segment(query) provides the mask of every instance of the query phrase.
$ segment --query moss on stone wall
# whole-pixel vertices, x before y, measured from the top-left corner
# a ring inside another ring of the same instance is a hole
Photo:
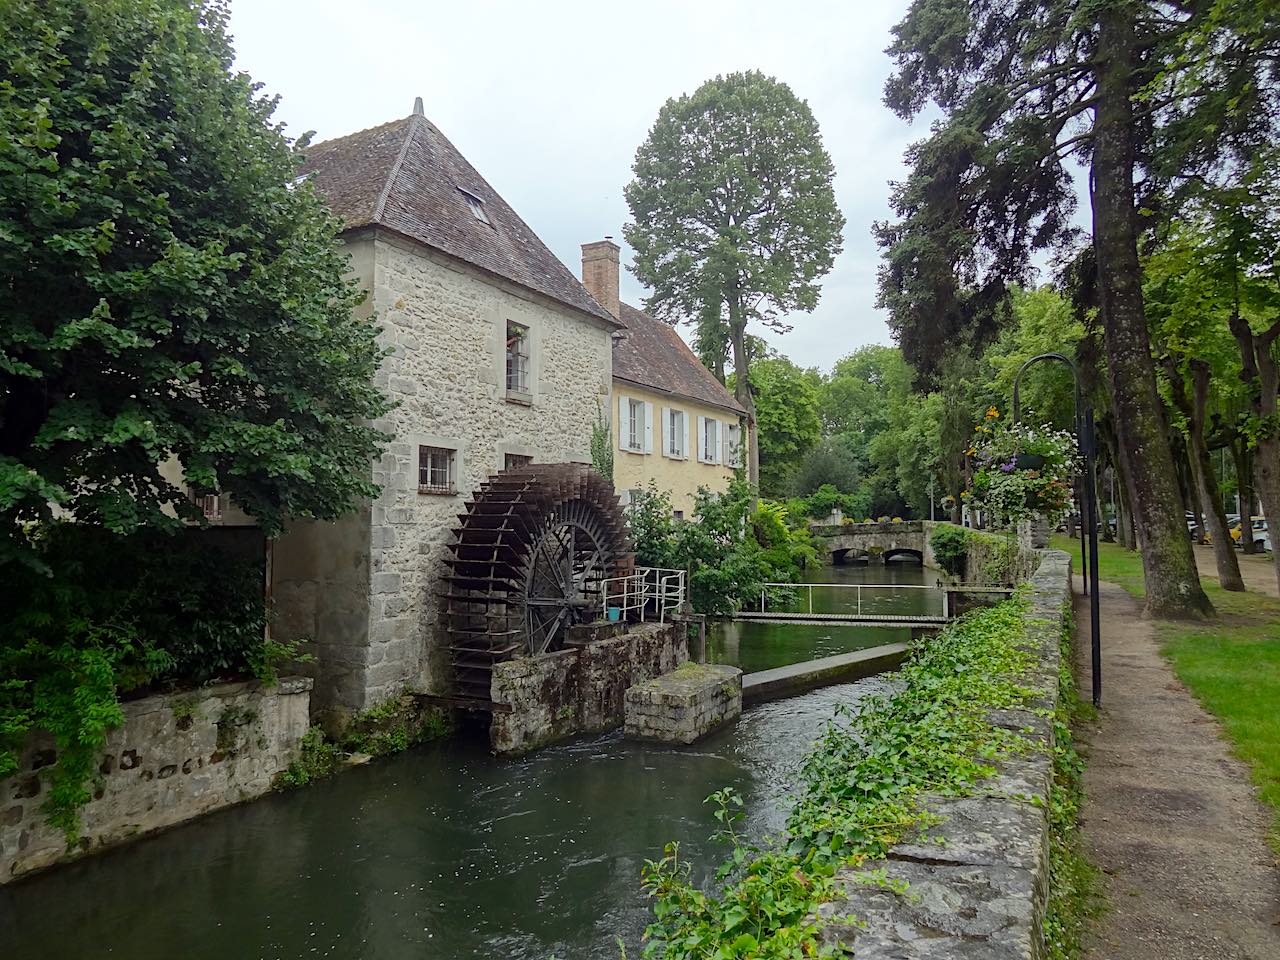
[[[329,776],[345,765],[400,752],[414,745],[447,736],[453,729],[452,719],[445,711],[426,705],[410,691],[352,717],[343,731],[331,738],[319,727],[312,727],[303,739],[301,757],[277,777],[276,785],[280,790],[297,787]]]

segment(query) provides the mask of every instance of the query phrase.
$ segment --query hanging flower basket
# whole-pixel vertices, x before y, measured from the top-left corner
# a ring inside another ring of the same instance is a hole
[[[1025,425],[1007,426],[999,423],[999,412],[992,407],[976,430],[978,438],[968,452],[975,467],[969,493],[969,503],[992,514],[997,523],[1011,526],[1022,520],[1044,520],[1054,527],[1071,508],[1072,484],[1079,462],[1075,438],[1069,432]]]

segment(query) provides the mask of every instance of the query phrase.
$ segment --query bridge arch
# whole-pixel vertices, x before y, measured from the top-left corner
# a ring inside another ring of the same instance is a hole
[[[909,558],[917,564],[923,565],[924,559],[924,555],[922,550],[906,547],[886,549],[883,555],[883,560],[887,563],[891,561]]]

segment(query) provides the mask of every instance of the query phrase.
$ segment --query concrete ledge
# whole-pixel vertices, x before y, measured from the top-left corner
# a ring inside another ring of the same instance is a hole
[[[761,702],[797,694],[811,689],[860,679],[897,668],[907,656],[908,644],[894,643],[749,674],[742,679],[743,700],[748,703]]]

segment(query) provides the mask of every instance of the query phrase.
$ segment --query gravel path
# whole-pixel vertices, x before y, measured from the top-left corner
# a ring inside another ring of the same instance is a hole
[[[1238,552],[1237,555],[1243,579],[1247,590],[1261,592],[1277,597],[1277,581],[1273,561],[1265,554],[1246,555]],[[1193,544],[1199,576],[1217,581],[1216,562],[1214,558],[1212,546]]]
[[[1280,960],[1280,865],[1264,838],[1272,816],[1256,797],[1245,764],[1231,756],[1216,722],[1178,681],[1158,650],[1152,623],[1142,620],[1140,604],[1117,586],[1103,582],[1101,591],[1103,642],[1103,707],[1099,719],[1078,732],[1087,756],[1082,824],[1087,857],[1104,872],[1108,910],[1095,924],[1086,956],[1090,960]],[[1079,684],[1087,697],[1089,625],[1087,598],[1076,596]]]

